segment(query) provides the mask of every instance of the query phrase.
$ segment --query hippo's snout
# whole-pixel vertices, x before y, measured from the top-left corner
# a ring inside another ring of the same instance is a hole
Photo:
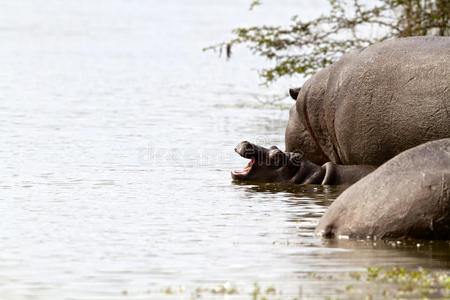
[[[254,145],[249,142],[245,141],[243,141],[236,146],[235,151],[237,153],[243,157],[246,158],[250,159],[255,158],[256,154],[256,150],[254,146]]]

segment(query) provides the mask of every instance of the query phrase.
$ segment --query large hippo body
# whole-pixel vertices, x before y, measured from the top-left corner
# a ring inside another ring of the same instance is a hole
[[[408,150],[390,160],[343,192],[332,204],[321,219],[316,229],[316,233],[329,238],[349,237],[354,238],[402,238],[441,239],[450,240],[450,138],[427,143]]]
[[[286,152],[303,152],[306,158],[317,164],[322,164],[330,161],[337,164],[360,165],[379,165],[403,151],[428,141],[450,137],[450,38],[442,37],[415,37],[386,41],[351,53],[316,74],[304,84],[298,95],[296,103],[291,109],[289,122],[286,131]]]
[[[351,237],[450,239],[450,38],[440,37],[414,37],[387,41],[353,52],[316,74],[300,88],[289,91],[297,103],[291,108],[289,121],[286,130],[286,152],[273,148],[267,149],[243,141],[236,149],[237,153],[252,160],[244,170],[232,172],[232,177],[237,180],[307,184],[350,184],[357,181],[334,201],[320,221],[315,232],[329,238],[342,236]],[[375,166],[381,166],[374,171]]]

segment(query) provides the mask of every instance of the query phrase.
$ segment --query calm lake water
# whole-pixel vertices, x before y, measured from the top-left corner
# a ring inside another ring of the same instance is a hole
[[[284,146],[284,130],[292,101],[287,99],[275,105],[260,104],[302,82],[302,78],[283,81],[269,88],[260,87],[255,68],[267,63],[239,47],[230,62],[212,52],[202,52],[202,48],[230,37],[230,30],[238,26],[267,23],[286,24],[293,13],[306,17],[316,16],[325,9],[322,2],[285,0],[267,3],[251,12],[247,9],[251,1],[231,1],[181,0],[175,1],[101,0],[95,1],[15,0],[0,2],[0,140],[0,205],[2,213],[0,236],[0,299],[189,299],[193,289],[231,284],[247,291],[255,281],[264,286],[273,285],[287,296],[323,299],[341,293],[346,282],[312,277],[310,272],[323,275],[365,270],[369,266],[423,267],[442,270],[450,269],[449,243],[403,244],[361,241],[328,242],[314,237],[313,230],[320,216],[344,188],[312,186],[243,185],[231,183],[230,170],[243,167],[247,161],[234,153],[234,146],[243,139],[262,144]],[[171,294],[153,292],[182,285],[186,292]],[[227,297],[249,299],[248,294]]]

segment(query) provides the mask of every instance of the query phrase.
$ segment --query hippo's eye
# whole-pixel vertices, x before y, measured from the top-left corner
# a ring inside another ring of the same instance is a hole
[[[275,165],[279,165],[283,164],[283,159],[284,161],[285,156],[283,152],[277,148],[278,149],[274,149],[269,152],[269,157],[270,163]]]

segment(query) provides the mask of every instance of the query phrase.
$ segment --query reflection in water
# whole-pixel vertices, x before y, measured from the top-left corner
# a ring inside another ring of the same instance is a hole
[[[445,269],[450,267],[450,242],[444,241],[404,240],[333,240],[321,239],[323,240],[305,243],[304,241],[296,242],[290,241],[291,246],[303,246],[309,243],[309,246],[325,246],[329,248],[350,250],[327,253],[319,258],[322,260],[337,260],[355,266],[395,266],[400,264],[412,267],[416,266],[419,260],[422,267]],[[297,237],[311,237],[313,231],[318,220],[327,208],[348,186],[297,185],[233,181],[235,185],[245,187],[245,191],[249,193],[262,193],[272,195],[277,198],[282,195],[282,200],[286,205],[286,221],[297,224]],[[368,260],[372,264],[367,264]]]
[[[274,245],[283,249],[286,256],[297,269],[293,271],[297,279],[296,284],[301,285],[301,296],[307,299],[312,296],[325,298],[330,296],[341,297],[345,286],[354,285],[355,281],[348,277],[337,274],[348,274],[354,271],[364,272],[367,267],[382,267],[387,268],[397,266],[408,268],[421,267],[447,271],[450,266],[450,243],[445,241],[401,240],[329,240],[316,238],[313,232],[318,220],[329,206],[348,186],[292,185],[259,183],[234,181],[234,184],[242,188],[250,199],[254,195],[259,195],[258,200],[270,198],[272,207],[277,208],[276,202],[284,202],[285,221],[291,233],[286,239],[280,237],[274,241]],[[293,296],[299,295],[292,289],[294,281],[282,288]],[[363,291],[369,287],[362,286]],[[329,278],[332,284],[324,278]]]
[[[450,243],[446,241],[433,241],[415,240],[401,241],[395,240],[371,241],[361,240],[357,241],[347,240],[328,240],[323,244],[328,247],[347,249],[352,249],[358,252],[360,260],[371,260],[375,261],[377,257],[383,258],[384,261],[375,262],[378,266],[395,266],[400,264],[404,266],[413,267],[420,261],[420,266],[428,268],[434,268],[445,269],[450,267]],[[386,251],[392,258],[386,260]]]
[[[320,200],[329,200],[334,199],[348,187],[343,185],[339,186],[309,185],[300,185],[302,184],[294,185],[290,184],[268,183],[249,182],[237,181],[233,181],[234,184],[247,187],[248,191],[277,194],[278,193],[284,193],[295,198],[300,198],[304,197],[312,199],[319,200],[316,204],[319,205],[328,206],[332,203],[328,201],[322,203]]]

